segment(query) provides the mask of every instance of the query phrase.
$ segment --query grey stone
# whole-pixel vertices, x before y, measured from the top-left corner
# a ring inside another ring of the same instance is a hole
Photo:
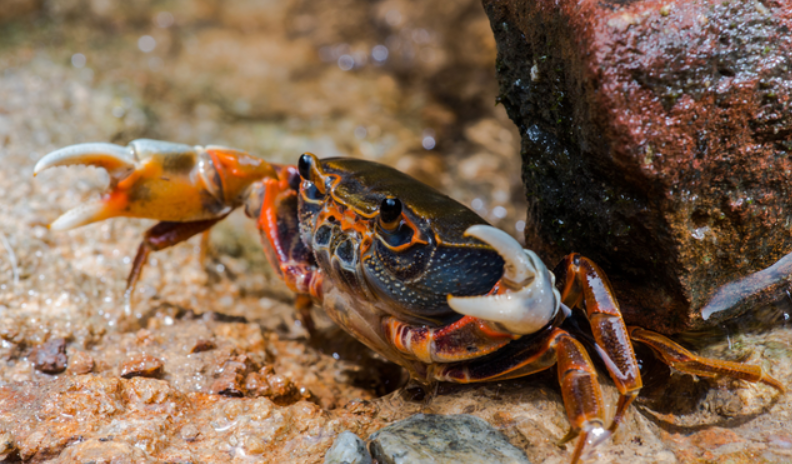
[[[353,433],[348,431],[343,431],[336,439],[331,447],[325,455],[325,464],[371,464],[372,460],[370,455],[363,440]]]
[[[478,464],[531,464],[524,452],[511,444],[506,437],[486,422],[472,415],[430,415],[418,414],[384,428],[369,437],[372,455],[381,464],[448,464],[455,463]]]

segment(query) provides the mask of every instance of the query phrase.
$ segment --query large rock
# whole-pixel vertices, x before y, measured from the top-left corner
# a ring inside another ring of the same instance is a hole
[[[792,250],[792,199],[789,186],[792,175],[792,114],[790,110],[792,1],[661,1],[484,0],[498,46],[498,70],[502,102],[521,131],[525,183],[536,226],[527,232],[527,244],[554,261],[573,250],[595,259],[607,271],[617,291],[627,321],[670,332],[707,325],[699,313],[721,286],[768,267]],[[709,320],[718,321],[782,294],[789,284],[787,266],[783,266],[745,286],[733,286],[721,307],[732,306]]]

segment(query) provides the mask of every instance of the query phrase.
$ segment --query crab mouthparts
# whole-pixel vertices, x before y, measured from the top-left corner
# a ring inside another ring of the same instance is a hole
[[[533,251],[523,249],[517,241],[505,232],[488,225],[475,225],[466,230],[465,235],[475,237],[493,247],[505,261],[504,272],[501,282],[509,290],[503,294],[468,297],[448,296],[448,305],[458,313],[498,323],[504,328],[515,335],[525,335],[534,333],[550,322],[557,312],[560,304],[560,295],[555,286],[555,277]]]

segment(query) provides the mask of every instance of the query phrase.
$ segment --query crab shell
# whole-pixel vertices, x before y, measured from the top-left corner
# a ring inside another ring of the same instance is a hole
[[[298,213],[302,241],[310,248],[323,275],[321,290],[324,308],[334,321],[372,348],[399,364],[415,368],[413,361],[394,349],[383,331],[382,318],[389,316],[411,325],[446,326],[468,315],[492,321],[495,327],[513,334],[533,333],[549,323],[557,312],[560,300],[552,275],[535,255],[524,251],[512,237],[490,226],[474,212],[432,188],[392,168],[361,160],[344,158],[324,159],[311,158],[309,179],[303,180],[300,189]],[[398,223],[385,226],[378,213],[384,199],[398,199],[403,206]],[[504,266],[508,263],[504,281],[516,288],[528,288],[531,298],[512,297],[513,293],[486,296],[504,276]]]

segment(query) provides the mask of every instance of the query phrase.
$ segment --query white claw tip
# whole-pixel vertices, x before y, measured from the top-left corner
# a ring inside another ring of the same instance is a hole
[[[85,143],[65,147],[54,151],[46,155],[38,161],[34,168],[34,176],[44,170],[58,166],[87,165],[105,168],[111,175],[114,171],[134,169],[136,159],[134,154],[130,148],[108,143]]]
[[[95,222],[97,222],[112,216],[108,211],[105,204],[101,202],[95,202],[81,205],[68,211],[59,217],[49,225],[49,229],[59,231],[69,230]]]
[[[554,285],[554,277],[535,253],[529,250],[524,250],[516,240],[504,232],[488,225],[477,225],[469,228],[466,234],[477,238],[492,246],[505,261],[505,266],[503,280],[509,285],[520,289],[497,295],[466,297],[448,296],[448,302],[452,309],[463,314],[498,323],[512,333],[522,335],[536,332],[552,320],[558,310],[560,303],[560,296]]]
[[[492,246],[505,259],[504,275],[504,279],[513,284],[520,285],[535,276],[536,270],[532,262],[523,252],[522,246],[511,236],[505,232],[492,226],[480,224],[469,227],[465,232],[465,235],[474,237]]]

